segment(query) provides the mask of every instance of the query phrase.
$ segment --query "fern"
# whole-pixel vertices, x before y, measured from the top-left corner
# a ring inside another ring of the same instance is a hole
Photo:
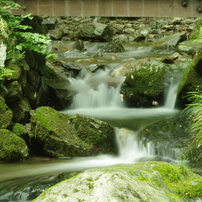
[[[194,92],[189,94],[189,100],[193,102],[187,106],[183,112],[188,113],[189,117],[190,127],[189,126],[189,131],[192,136],[191,143],[190,143],[187,151],[187,155],[191,160],[198,161],[202,159],[202,112],[201,108],[202,102],[202,92]]]

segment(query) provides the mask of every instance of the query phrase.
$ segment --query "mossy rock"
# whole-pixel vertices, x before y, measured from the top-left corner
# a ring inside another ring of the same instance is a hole
[[[11,123],[13,116],[13,114],[9,107],[6,104],[4,98],[0,96],[0,129],[3,129],[8,127]]]
[[[21,137],[27,133],[28,132],[25,126],[19,123],[14,123],[12,127],[12,132],[18,136]]]
[[[28,155],[28,148],[24,140],[16,135],[10,131],[6,129],[0,129],[0,160],[3,161],[19,161],[27,157]]]
[[[177,159],[179,160],[184,158],[185,154],[185,150],[189,145],[191,137],[188,132],[188,126],[189,124],[187,115],[184,113],[180,113],[175,116],[171,117],[168,117],[163,120],[154,122],[144,127],[139,131],[138,136],[139,139],[144,140],[144,143],[152,142],[153,147],[155,147],[155,154],[161,156],[165,156],[172,159]]]
[[[70,116],[59,112],[50,107],[39,107],[31,117],[31,137],[35,139],[42,146],[44,151],[50,156],[55,157],[66,157],[87,156],[94,155],[102,153],[116,153],[116,146],[114,145],[115,135],[114,131],[112,127],[106,123],[90,117],[84,115],[80,115]]]
[[[96,201],[101,202],[106,201],[111,202],[128,201],[126,202],[143,201],[148,201],[179,202],[185,201],[187,199],[201,197],[202,195],[202,178],[195,174],[185,167],[181,166],[175,166],[167,163],[154,161],[152,162],[140,163],[129,165],[124,164],[87,170],[67,180],[61,182],[49,188],[32,202],[59,201]]]
[[[143,65],[139,68],[135,69],[132,73],[128,74],[122,86],[121,92],[124,94],[124,98],[126,102],[129,107],[153,107],[152,103],[153,101],[157,101],[160,105],[162,105],[164,101],[165,83],[168,76],[169,70],[171,66],[167,64],[164,64],[160,62],[156,62],[152,61],[147,63]]]

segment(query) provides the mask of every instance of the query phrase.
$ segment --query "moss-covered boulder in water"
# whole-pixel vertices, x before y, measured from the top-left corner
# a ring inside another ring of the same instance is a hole
[[[12,120],[13,117],[13,113],[12,112],[5,103],[5,102],[4,98],[0,96],[0,129],[7,128],[10,124]]]
[[[18,161],[23,159],[28,156],[28,148],[24,140],[13,133],[6,129],[0,129],[0,160],[7,161]]]
[[[32,138],[36,141],[43,147],[42,149],[49,155],[53,157],[67,157],[86,156],[99,154],[104,153],[116,153],[116,147],[114,143],[115,139],[115,134],[113,128],[108,124],[102,121],[83,115],[78,115],[70,116],[66,114],[63,114],[55,110],[50,107],[41,107],[36,110],[31,119],[31,134]]]
[[[147,162],[145,163],[141,163],[130,165],[124,164],[101,168],[87,170],[80,174],[74,177],[61,182],[51,187],[45,191],[37,198],[32,202],[44,202],[48,201],[61,202],[70,202],[74,201],[93,202],[95,201],[100,202],[137,202],[141,201],[164,202],[182,202],[184,198],[196,198],[202,196],[202,178],[199,176],[193,173],[187,168],[175,166],[167,163],[159,162]]]
[[[161,156],[167,157],[173,159],[180,159],[184,158],[185,152],[185,148],[187,148],[190,142],[191,137],[188,132],[188,124],[189,126],[187,114],[183,113],[180,113],[175,116],[171,117],[167,116],[164,120],[158,121],[155,122],[145,126],[139,131],[138,136],[139,139],[144,140],[144,143],[151,142],[152,142],[153,147],[155,147],[155,151],[156,155]]]
[[[164,101],[165,82],[167,77],[167,74],[169,69],[169,65],[161,63],[162,62],[157,62],[151,61],[153,62],[149,62],[134,70],[132,73],[128,74],[122,86],[121,92],[124,94],[124,98],[126,102],[129,107],[151,107],[154,100],[155,101],[161,105]]]

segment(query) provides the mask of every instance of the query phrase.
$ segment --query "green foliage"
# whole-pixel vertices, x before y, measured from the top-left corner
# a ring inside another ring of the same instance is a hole
[[[40,53],[47,56],[49,58],[53,57],[52,56],[48,50],[47,48],[50,41],[49,37],[42,35],[43,34],[33,33],[26,30],[32,29],[30,28],[32,27],[25,25],[21,23],[26,19],[33,19],[33,18],[30,14],[22,16],[14,16],[11,11],[14,9],[23,8],[20,5],[10,0],[4,1],[0,1],[0,17],[4,19],[6,22],[9,28],[8,51],[7,55],[7,59],[12,59],[13,63],[20,60],[25,57],[24,56],[26,49]]]
[[[3,85],[3,79],[7,76],[13,75],[12,74],[14,71],[7,68],[1,67],[0,68],[0,89],[4,89],[2,90],[7,91],[6,87]]]
[[[202,160],[202,111],[201,107],[202,103],[202,93],[201,91],[199,92],[194,92],[190,93],[188,98],[191,102],[185,109],[183,112],[189,114],[189,119],[190,125],[189,130],[192,136],[192,141],[190,144],[186,154],[192,161],[197,161]]]

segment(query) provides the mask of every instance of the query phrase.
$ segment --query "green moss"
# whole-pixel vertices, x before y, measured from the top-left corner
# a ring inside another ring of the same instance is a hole
[[[15,123],[12,128],[12,132],[16,134],[16,135],[20,137],[21,136],[25,134],[27,132],[25,128],[22,124],[18,123]]]
[[[13,133],[6,129],[0,129],[0,160],[9,161],[20,160],[25,157],[28,156],[28,149],[24,140]]]
[[[13,113],[12,112],[5,103],[5,101],[0,95],[0,129],[3,128],[7,128],[10,124],[13,117]]]
[[[131,177],[135,175],[137,179],[141,181],[144,181],[151,185],[151,186],[164,188],[166,191],[166,188],[170,195],[171,193],[172,195],[172,189],[174,191],[173,196],[175,193],[181,198],[194,198],[201,197],[202,195],[202,178],[199,176],[195,174],[190,170],[187,168],[170,164],[163,162],[158,162],[152,161],[154,162],[149,162],[139,163],[131,165],[126,165],[124,164],[111,166],[103,168],[99,168],[103,171],[112,173],[117,171],[118,170],[123,172],[127,172]],[[92,169],[93,172],[96,169]]]
[[[32,130],[31,131],[32,137],[34,137],[44,146],[44,150],[48,152],[52,156],[58,157],[61,156],[85,156],[96,153],[114,151],[114,132],[111,126],[105,123],[83,115],[69,116],[65,114],[60,113],[53,109],[49,107],[40,107],[33,115],[31,119]]]
[[[197,39],[200,32],[200,28],[202,27],[202,19],[201,18],[197,21],[196,22],[194,28],[194,29],[190,35],[190,39],[192,40]]]
[[[151,166],[153,171],[157,171],[161,176],[161,178],[165,184],[169,189],[173,190],[182,198],[186,198],[201,197],[202,195],[202,188],[201,190],[202,184],[202,178],[201,178],[193,173],[188,169],[177,166],[171,165],[171,164],[156,162],[152,162],[146,165],[150,167],[148,168],[147,173],[151,173],[151,176],[145,175],[145,173],[141,173],[141,174],[142,175],[137,178],[142,181],[147,181],[159,187],[163,186],[162,185],[161,182],[158,181],[158,177],[154,176],[156,174],[151,172]]]

